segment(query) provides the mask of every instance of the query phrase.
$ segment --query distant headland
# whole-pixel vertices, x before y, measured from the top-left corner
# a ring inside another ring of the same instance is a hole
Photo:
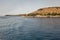
[[[44,8],[41,8],[33,12],[27,14],[23,14],[13,15],[5,15],[8,16],[16,16],[29,17],[60,17],[60,7],[48,7]]]

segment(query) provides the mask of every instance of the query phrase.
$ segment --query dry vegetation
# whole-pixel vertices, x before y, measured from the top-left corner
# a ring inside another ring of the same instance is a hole
[[[44,8],[38,9],[38,10],[33,12],[27,15],[30,16],[34,16],[38,15],[45,16],[49,15],[52,16],[56,16],[56,15],[60,16],[60,7],[47,7],[49,8]]]

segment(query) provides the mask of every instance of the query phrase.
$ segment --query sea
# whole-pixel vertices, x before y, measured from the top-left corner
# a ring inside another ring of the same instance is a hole
[[[31,18],[27,17],[13,16],[0,16],[0,40],[60,40],[60,18],[37,18],[35,17],[36,18],[29,17]]]

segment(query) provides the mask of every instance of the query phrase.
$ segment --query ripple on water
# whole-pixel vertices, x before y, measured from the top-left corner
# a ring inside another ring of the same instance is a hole
[[[0,40],[60,40],[60,18],[30,18],[16,17],[8,17],[4,18],[6,17],[1,18],[0,16]]]

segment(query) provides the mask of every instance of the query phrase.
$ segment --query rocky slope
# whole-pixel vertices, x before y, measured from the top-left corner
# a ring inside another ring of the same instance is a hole
[[[60,15],[60,7],[50,7],[46,8],[42,8],[35,11],[27,15],[36,15],[34,16],[39,15]]]

